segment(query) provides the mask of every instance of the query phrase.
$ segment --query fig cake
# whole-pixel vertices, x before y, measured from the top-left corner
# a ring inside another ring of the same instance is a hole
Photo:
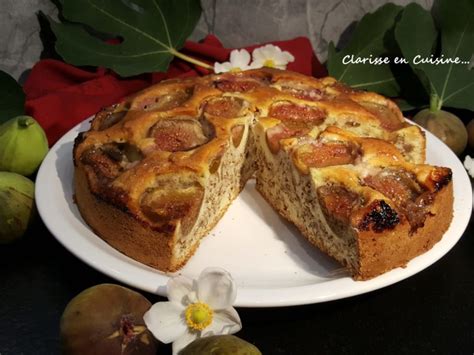
[[[75,198],[82,217],[97,235],[119,251],[138,261],[163,271],[176,271],[184,265],[250,179],[255,177],[257,190],[280,215],[295,225],[309,242],[348,268],[356,280],[366,280],[405,264],[410,260],[428,250],[441,239],[451,222],[453,210],[452,172],[449,168],[432,166],[425,163],[426,139],[420,128],[407,122],[394,102],[374,93],[354,90],[329,77],[318,79],[287,71],[266,68],[240,72],[164,81],[104,109],[92,118],[90,130],[79,134],[74,144]]]

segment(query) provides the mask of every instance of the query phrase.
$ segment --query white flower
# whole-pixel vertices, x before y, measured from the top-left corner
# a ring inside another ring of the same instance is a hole
[[[249,69],[249,63],[251,58],[250,54],[247,50],[243,49],[239,50],[236,49],[231,51],[230,56],[230,62],[218,63],[216,62],[214,65],[214,72],[217,73],[227,72],[231,71],[232,72],[243,71]]]
[[[242,327],[239,315],[232,306],[236,296],[236,287],[230,274],[221,268],[207,268],[202,271],[197,281],[181,276],[173,277],[168,281],[167,288],[169,302],[159,302],[153,305],[144,315],[144,320],[148,328],[157,339],[164,343],[173,342],[173,355],[177,353],[197,338],[222,334],[232,334],[238,332]]]
[[[464,166],[468,172],[470,176],[474,178],[474,159],[472,159],[468,154],[465,158],[464,162]]]
[[[256,69],[256,68],[267,67],[282,69],[286,69],[287,64],[294,61],[295,59],[293,55],[286,51],[282,51],[279,47],[271,44],[266,45],[255,49],[252,54],[253,60],[251,64],[251,68]]]

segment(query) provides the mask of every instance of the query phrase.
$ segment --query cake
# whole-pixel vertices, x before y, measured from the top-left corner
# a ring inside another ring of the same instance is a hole
[[[353,90],[330,77],[318,79],[287,71],[266,68],[241,72],[165,81],[150,87],[96,114],[88,131],[79,133],[74,145],[75,199],[82,217],[97,235],[119,251],[140,262],[165,272],[177,271],[192,257],[200,242],[218,222],[249,179],[255,178],[257,190],[280,215],[295,225],[309,242],[345,266],[357,280],[366,280],[400,266],[429,249],[442,238],[452,219],[453,201],[451,169],[425,164],[426,137],[420,128],[407,122],[394,102],[374,93]]]

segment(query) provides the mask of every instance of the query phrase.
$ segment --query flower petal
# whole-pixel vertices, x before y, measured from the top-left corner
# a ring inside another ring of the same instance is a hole
[[[230,64],[231,62],[233,68],[239,68],[242,70],[246,70],[248,67],[251,58],[250,54],[247,50],[243,49],[239,50],[232,50],[230,54]]]
[[[157,339],[164,343],[169,343],[181,337],[185,333],[187,332],[187,326],[184,317],[184,309],[181,305],[171,302],[158,302],[151,307],[144,315],[143,318],[147,327]]]
[[[230,71],[232,68],[232,64],[229,62],[217,63],[217,61],[214,65],[214,71],[216,74]]]
[[[169,279],[167,286],[167,292],[169,301],[181,304],[184,306],[186,305],[186,299],[188,294],[192,291],[193,281],[185,276],[177,276]]]
[[[287,51],[283,51],[282,54],[283,60],[284,60],[288,63],[292,62],[296,59],[295,58],[291,53]]]
[[[464,166],[470,175],[474,178],[474,161],[468,154],[465,158],[464,162]]]
[[[205,302],[215,310],[225,309],[229,307],[234,303],[236,296],[236,286],[230,274],[222,268],[205,268],[199,276],[198,282],[197,293],[199,300]]]
[[[258,61],[264,62],[266,59],[265,55],[264,54],[261,49],[262,48],[256,48],[252,53],[253,62]]]
[[[194,332],[193,333],[187,332],[186,332],[179,338],[173,342],[172,347],[172,354],[175,355],[177,354],[188,345],[192,342],[198,337],[198,333]]]
[[[237,312],[233,307],[229,307],[229,308],[215,312],[214,315],[213,322],[206,328],[205,328],[203,336],[217,335],[224,334],[233,334],[237,332],[242,328],[242,324],[239,316]]]
[[[199,301],[197,294],[197,285],[194,290],[187,295],[187,304],[190,304],[195,303]]]
[[[262,60],[255,60],[249,65],[249,69],[258,69],[263,67],[263,65],[264,61]]]
[[[258,68],[264,66],[266,61],[271,61],[274,63],[274,67],[280,69],[286,69],[286,65],[290,62],[294,62],[294,57],[290,53],[286,51],[282,51],[279,47],[271,44],[266,45],[253,50],[252,55],[253,61],[250,66],[252,68]]]
[[[269,44],[268,44],[262,48],[262,51],[267,59],[271,59],[276,57],[281,53],[281,49],[279,47]]]

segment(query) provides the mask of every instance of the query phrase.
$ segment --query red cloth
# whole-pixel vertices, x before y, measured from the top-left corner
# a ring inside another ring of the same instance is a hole
[[[108,69],[99,68],[94,72],[87,71],[59,61],[49,59],[38,62],[33,68],[23,88],[26,95],[26,112],[37,119],[46,132],[50,144],[54,144],[61,136],[78,123],[97,112],[102,108],[117,102],[124,97],[161,80],[169,78],[203,75],[210,73],[205,69],[192,65],[175,57],[166,73],[154,73],[123,79]],[[313,75],[318,77],[326,75],[325,69],[314,55],[311,44],[307,38],[299,37],[292,40],[272,42],[283,50],[288,51],[295,57],[295,61],[288,65],[287,69],[309,75]],[[228,60],[231,49],[225,48],[215,36],[209,35],[200,43],[187,41],[182,51],[186,54],[212,64],[216,61],[221,62]],[[251,52],[257,45],[246,47]]]

